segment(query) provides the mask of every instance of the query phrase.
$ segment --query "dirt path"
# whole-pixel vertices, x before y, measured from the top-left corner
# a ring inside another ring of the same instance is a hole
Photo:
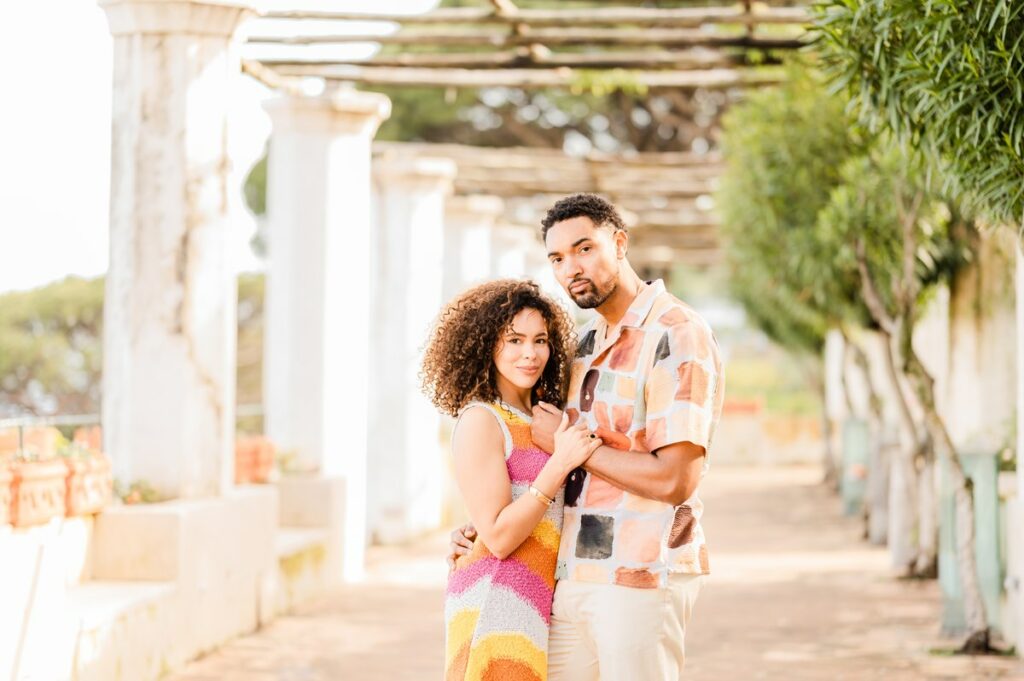
[[[701,594],[687,637],[687,681],[812,680],[1024,680],[1024,664],[1015,658],[954,658],[930,654],[928,650],[953,644],[938,637],[939,599],[937,583],[904,583],[890,577],[885,550],[860,542],[858,523],[838,516],[838,501],[817,484],[817,471],[803,468],[760,469],[714,468],[702,486],[713,573]],[[173,681],[417,681],[441,678],[443,634],[441,622],[444,538],[436,535],[410,547],[373,550],[369,583],[350,587],[277,620],[259,633],[236,640],[169,679]]]

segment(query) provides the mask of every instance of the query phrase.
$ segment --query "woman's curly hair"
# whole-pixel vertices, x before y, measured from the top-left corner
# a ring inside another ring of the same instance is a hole
[[[425,351],[421,374],[423,391],[440,411],[454,417],[470,401],[494,402],[500,399],[494,355],[503,334],[510,326],[516,314],[525,309],[535,309],[544,317],[549,337],[550,356],[533,390],[533,400],[542,399],[559,407],[564,403],[575,336],[573,323],[565,309],[541,292],[537,284],[529,280],[503,279],[479,285],[461,294],[444,308],[433,329]]]

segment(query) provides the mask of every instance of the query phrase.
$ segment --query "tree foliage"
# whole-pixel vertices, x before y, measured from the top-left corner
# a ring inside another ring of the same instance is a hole
[[[102,344],[104,280],[69,277],[64,280],[29,291],[8,293],[0,296],[0,416],[63,414],[98,414],[101,407]],[[239,277],[238,338],[238,399],[240,403],[259,403],[261,391],[263,275],[244,274]]]
[[[754,321],[771,337],[788,348],[818,352],[828,326],[849,315],[861,319],[864,315],[855,302],[856,282],[829,275],[829,259],[816,235],[817,213],[828,203],[832,189],[841,182],[839,168],[863,146],[846,114],[844,99],[829,96],[821,79],[806,62],[790,63],[785,83],[753,94],[726,114],[724,144],[726,166],[718,199],[733,291]]]
[[[848,90],[862,119],[875,127],[887,127],[903,139],[926,150],[944,173],[948,190],[997,221],[1019,223],[1024,222],[1024,3],[1014,0],[989,0],[971,3],[941,0],[822,0],[815,6],[826,70],[837,88]]]

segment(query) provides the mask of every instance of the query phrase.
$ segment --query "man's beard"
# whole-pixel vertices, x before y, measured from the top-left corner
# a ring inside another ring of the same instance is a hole
[[[617,282],[614,278],[609,284],[605,291],[600,291],[592,280],[589,280],[586,287],[582,293],[575,294],[570,292],[570,296],[579,308],[586,309],[592,309],[600,306],[614,293],[617,288]]]

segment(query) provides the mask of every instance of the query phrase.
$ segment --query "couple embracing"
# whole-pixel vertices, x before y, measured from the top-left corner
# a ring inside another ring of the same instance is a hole
[[[692,309],[667,292],[662,281],[644,282],[628,264],[628,232],[616,208],[597,195],[579,194],[557,201],[542,222],[545,248],[556,279],[579,307],[599,313],[577,333],[566,311],[527,280],[497,280],[466,291],[444,309],[431,335],[423,365],[424,388],[438,409],[458,418],[452,437],[455,476],[472,523],[454,532],[446,597],[446,680],[664,681],[681,677],[686,626],[709,564],[700,518],[704,509],[695,491],[707,467],[710,443],[721,412],[724,379],[717,344],[707,323]]]

